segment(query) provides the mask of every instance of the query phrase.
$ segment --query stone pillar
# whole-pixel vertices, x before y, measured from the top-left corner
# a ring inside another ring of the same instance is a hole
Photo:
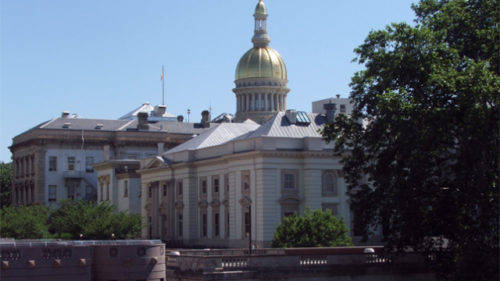
[[[275,105],[274,101],[275,95],[276,94],[272,94],[270,95],[271,99],[271,111],[275,111],[274,107]]]

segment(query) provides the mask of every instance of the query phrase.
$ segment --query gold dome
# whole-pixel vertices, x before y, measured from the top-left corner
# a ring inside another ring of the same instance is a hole
[[[245,53],[240,60],[236,69],[236,80],[248,78],[272,78],[284,80],[287,80],[287,73],[285,64],[279,53],[270,47],[264,47],[258,48],[254,47]]]

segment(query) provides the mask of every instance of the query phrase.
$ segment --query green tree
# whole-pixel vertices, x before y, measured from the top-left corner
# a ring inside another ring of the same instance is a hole
[[[34,206],[18,206],[20,207],[11,206],[0,209],[0,237],[4,237],[20,239],[31,239],[50,238],[51,236],[48,230],[48,226],[46,222],[49,210],[44,206],[32,205]]]
[[[98,204],[92,201],[82,201],[64,200],[59,203],[59,208],[52,213],[49,218],[50,229],[57,237],[75,239],[79,239],[81,233],[85,239],[110,239],[113,233],[116,239],[136,238],[140,235],[141,227],[141,219],[139,214],[129,214],[122,212],[116,212],[116,207],[106,202]]]
[[[2,208],[6,206],[9,206],[11,202],[11,194],[12,172],[12,164],[10,163],[5,163],[1,162],[0,165],[0,208]]]
[[[498,280],[499,240],[499,189],[498,184],[500,57],[499,43],[500,23],[498,2],[493,0],[424,0],[413,6],[417,16],[415,27],[402,23],[392,24],[384,29],[370,32],[364,43],[355,50],[358,62],[367,67],[353,76],[351,84],[354,109],[352,116],[338,115],[334,122],[325,126],[322,133],[326,141],[335,141],[335,151],[342,155],[356,229],[365,233],[365,237],[378,226],[383,226],[388,249],[402,250],[408,246],[434,257],[440,278],[447,280]]]
[[[321,247],[348,246],[352,245],[352,240],[348,235],[349,231],[342,218],[340,220],[333,216],[330,210],[322,211],[318,209],[312,213],[307,209],[303,217],[296,214],[284,218],[283,222],[277,227],[274,238],[272,242],[272,247]]]

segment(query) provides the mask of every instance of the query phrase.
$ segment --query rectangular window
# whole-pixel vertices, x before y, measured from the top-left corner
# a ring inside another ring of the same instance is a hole
[[[250,189],[250,172],[248,171],[243,171],[242,174],[242,188],[243,192],[248,192]]]
[[[228,238],[229,238],[230,234],[230,216],[229,212],[226,211],[226,216],[225,233],[225,237]]]
[[[163,197],[166,197],[167,195],[167,186],[165,183],[163,186],[163,190],[162,194],[163,192]]]
[[[128,196],[128,180],[125,180],[124,182],[124,186],[123,197],[127,198]]]
[[[178,236],[181,237],[183,236],[183,216],[182,214],[178,214]]]
[[[201,181],[201,193],[202,195],[206,195],[207,193],[207,182],[206,178],[202,178]]]
[[[75,198],[75,187],[74,185],[70,185],[68,186],[67,187],[68,191],[67,198],[70,199],[74,200]]]
[[[345,113],[346,111],[346,105],[342,104],[340,106],[340,111],[341,113]]]
[[[87,156],[86,159],[86,172],[90,173],[94,172],[93,166],[94,162],[94,157],[90,156]]]
[[[219,217],[219,213],[215,213],[214,216],[214,236],[218,237],[219,235],[219,228],[220,224]]]
[[[76,170],[75,169],[75,157],[70,156],[70,157],[67,158],[67,163],[68,167],[67,170],[72,171]]]
[[[152,186],[149,186],[148,189],[148,197],[151,198],[152,198]]]
[[[218,176],[214,176],[213,179],[213,192],[214,194],[218,194],[219,192],[219,180]]]
[[[202,237],[206,237],[207,235],[207,215],[206,213],[202,213]]]
[[[251,229],[251,218],[250,213],[247,209],[244,214],[244,227],[245,235],[247,238],[250,233]]]
[[[284,188],[287,189],[294,189],[295,187],[295,178],[294,174],[284,174]]]
[[[297,180],[297,172],[294,170],[282,170],[281,178],[282,184],[281,182],[282,189],[287,190],[294,190],[298,187],[296,186]]]
[[[49,156],[49,171],[57,171],[57,157],[55,156]]]
[[[48,188],[49,193],[48,196],[48,201],[51,202],[56,202],[57,194],[57,185],[49,185]]]
[[[182,181],[179,181],[177,184],[177,192],[178,196],[182,196],[183,194],[183,185]]]

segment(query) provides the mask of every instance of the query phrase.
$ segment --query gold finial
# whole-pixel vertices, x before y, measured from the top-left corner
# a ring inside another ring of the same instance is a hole
[[[255,14],[267,15],[267,13],[265,5],[263,1],[264,0],[259,0],[258,4],[257,5],[255,10]]]

